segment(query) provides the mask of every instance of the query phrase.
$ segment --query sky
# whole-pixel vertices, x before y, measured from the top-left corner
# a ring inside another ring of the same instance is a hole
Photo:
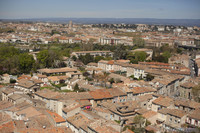
[[[148,18],[169,19],[200,19],[200,0],[0,0],[0,19],[12,19],[35,18]]]

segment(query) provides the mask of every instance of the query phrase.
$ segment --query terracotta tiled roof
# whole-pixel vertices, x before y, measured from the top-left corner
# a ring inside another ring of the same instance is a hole
[[[2,110],[13,106],[14,104],[10,102],[6,101],[0,101],[0,110]]]
[[[20,86],[27,88],[28,89],[35,85],[35,83],[32,83],[34,82],[27,79],[20,79],[22,80],[18,80],[18,84],[15,85]]]
[[[151,111],[147,111],[149,112],[144,113],[142,116],[146,118],[147,119],[148,119],[155,116],[156,114],[157,116],[157,112]]]
[[[171,65],[167,63],[155,62],[139,62],[139,64],[146,65],[151,65],[164,66],[169,66]]]
[[[190,100],[176,100],[174,104],[177,106],[182,106],[189,107],[195,109],[200,109],[200,103]]]
[[[126,130],[121,133],[134,133],[134,132],[127,128]]]
[[[37,74],[38,78],[46,78],[47,76],[46,75],[38,74],[38,76]]]
[[[195,110],[189,113],[188,117],[193,119],[200,120],[200,109],[196,109],[198,110]]]
[[[42,69],[37,70],[41,72],[44,73],[53,73],[66,72],[71,72],[76,71],[78,70],[67,67],[63,67],[65,68],[61,68],[47,69],[48,68]]]
[[[20,75],[22,76],[18,77],[18,80],[23,79],[31,80],[30,79],[32,78],[30,76],[24,75]]]
[[[111,127],[107,126],[100,126],[96,128],[95,127],[95,131],[97,131],[99,133],[119,133],[119,132],[115,130]]]
[[[9,133],[14,132],[14,122],[12,121],[7,123],[6,123],[2,125],[0,125],[0,132],[3,133]]]
[[[58,123],[65,122],[64,118],[61,117],[61,116],[54,112],[51,112],[47,110],[46,112],[51,115],[51,116],[56,123]]]
[[[151,92],[155,92],[156,90],[151,88],[141,87],[133,87],[133,89],[131,90],[133,93],[134,94],[147,93]]]
[[[186,82],[186,83],[181,84],[181,86],[187,88],[191,88],[195,86],[195,84],[190,82]]]
[[[113,96],[105,89],[97,89],[99,90],[91,91],[89,93],[92,97],[94,99],[99,99],[108,98],[112,98]]]
[[[159,129],[151,125],[148,125],[145,129],[145,130],[150,131],[152,131],[156,133],[158,130],[159,132]]]
[[[156,99],[152,102],[152,103],[166,107],[168,107],[173,104],[173,99],[172,99],[168,97],[160,97]]]
[[[77,114],[68,118],[67,117],[67,121],[71,123],[73,125],[78,128],[80,128],[80,127],[86,130],[87,130],[87,127],[89,124],[90,123],[93,121],[89,119],[82,114],[78,113],[80,114]]]
[[[186,115],[186,112],[182,110],[174,109],[170,109],[170,111],[166,114],[168,114],[181,118],[185,115]]]

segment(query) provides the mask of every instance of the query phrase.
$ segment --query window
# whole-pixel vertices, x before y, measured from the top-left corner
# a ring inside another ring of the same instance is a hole
[[[170,118],[169,121],[172,121],[172,118]]]
[[[177,123],[177,120],[174,120],[174,123]]]

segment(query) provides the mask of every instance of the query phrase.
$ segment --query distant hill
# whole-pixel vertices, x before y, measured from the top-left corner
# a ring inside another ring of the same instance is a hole
[[[111,24],[111,23],[116,24],[122,23],[129,24],[141,24],[158,25],[175,25],[192,26],[200,26],[200,19],[163,19],[145,18],[34,18],[32,19],[0,19],[0,21],[17,21],[40,22],[50,22],[63,23],[67,23],[71,20],[74,22],[72,23],[85,24],[100,24],[104,23]]]

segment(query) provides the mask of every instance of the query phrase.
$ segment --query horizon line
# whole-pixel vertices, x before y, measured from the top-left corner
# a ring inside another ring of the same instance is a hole
[[[0,20],[13,20],[28,19],[165,19],[180,20],[184,20],[182,19],[187,20],[200,20],[200,18],[138,18],[124,17],[125,18],[118,17],[120,18],[112,17],[104,17],[106,18],[102,17],[44,17],[36,18],[38,17],[35,17],[31,18],[0,18]]]

